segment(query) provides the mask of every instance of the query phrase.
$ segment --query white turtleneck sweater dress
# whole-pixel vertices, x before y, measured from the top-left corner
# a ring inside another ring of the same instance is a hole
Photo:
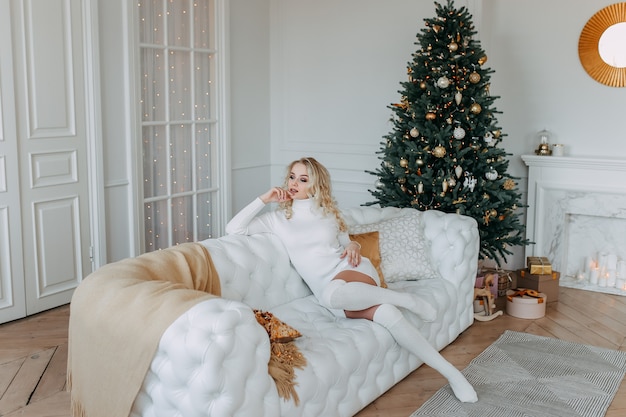
[[[346,270],[356,270],[369,276],[380,286],[380,282],[377,272],[369,259],[362,257],[361,263],[356,267],[351,266],[346,257],[340,258],[345,248],[351,242],[347,232],[340,232],[334,215],[324,215],[320,209],[314,207],[312,199],[298,200],[293,201],[293,214],[291,219],[286,219],[283,211],[277,210],[257,215],[266,205],[261,199],[257,198],[233,217],[226,227],[226,233],[231,234],[241,234],[272,233],[278,236],[285,246],[291,261],[296,270],[319,300],[326,285],[340,272]]]

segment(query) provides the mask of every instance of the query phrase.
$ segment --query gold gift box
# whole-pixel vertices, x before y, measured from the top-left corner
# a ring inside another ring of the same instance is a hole
[[[551,274],[552,272],[552,266],[549,260],[545,257],[527,257],[527,266],[529,270],[530,274],[540,274],[538,275]]]

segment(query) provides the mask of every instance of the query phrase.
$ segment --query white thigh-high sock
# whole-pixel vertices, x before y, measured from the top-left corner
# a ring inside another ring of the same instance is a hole
[[[325,288],[320,298],[320,302],[327,307],[334,309],[340,309],[348,311],[360,311],[379,304],[390,304],[408,309],[416,314],[425,321],[433,321],[436,317],[436,309],[425,299],[415,294],[396,291],[361,282],[349,282],[339,279],[334,279]]]
[[[477,401],[477,394],[473,388],[459,370],[451,364],[434,348],[430,344],[419,331],[402,314],[397,308],[389,304],[381,304],[375,312],[373,317],[373,321],[387,328],[398,344],[415,355],[428,365],[442,374],[448,381],[456,397],[462,402],[472,403]]]

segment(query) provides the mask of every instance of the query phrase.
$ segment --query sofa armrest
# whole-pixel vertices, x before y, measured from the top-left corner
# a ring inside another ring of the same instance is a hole
[[[443,278],[449,281],[470,297],[473,297],[473,290],[478,264],[478,257],[480,241],[477,222],[472,217],[431,210],[424,212],[424,235],[430,241],[431,259],[433,264]]]
[[[266,331],[258,324],[251,308],[240,302],[219,298],[200,302],[178,318],[164,333],[143,385],[136,399],[131,416],[184,416],[188,417],[203,416],[279,416],[279,399],[275,385],[268,373],[270,346]]]

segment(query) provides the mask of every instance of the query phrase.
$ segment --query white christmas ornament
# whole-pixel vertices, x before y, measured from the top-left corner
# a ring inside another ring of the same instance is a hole
[[[460,105],[462,98],[462,93],[459,91],[457,91],[454,96],[456,104],[459,105]]]
[[[497,171],[493,170],[493,167],[491,170],[485,173],[485,177],[489,180],[493,180],[497,179],[498,175]]]
[[[466,134],[465,130],[461,127],[456,127],[453,132],[453,135],[455,139],[459,140],[464,138]]]
[[[489,132],[485,133],[483,140],[484,138],[484,140],[487,144],[491,144],[494,140],[494,136],[492,132]]]
[[[414,138],[415,138],[419,136],[419,132],[417,128],[413,127],[410,131],[410,136]]]
[[[473,192],[475,187],[477,183],[477,179],[469,172],[466,172],[465,178],[463,183],[464,187],[469,188],[470,191]]]
[[[440,77],[437,81],[437,86],[441,88],[446,88],[449,86],[450,82],[448,78],[444,76],[442,77]]]
[[[456,166],[455,169],[455,173],[458,179],[459,178],[460,178],[463,172],[463,170],[461,166]]]

